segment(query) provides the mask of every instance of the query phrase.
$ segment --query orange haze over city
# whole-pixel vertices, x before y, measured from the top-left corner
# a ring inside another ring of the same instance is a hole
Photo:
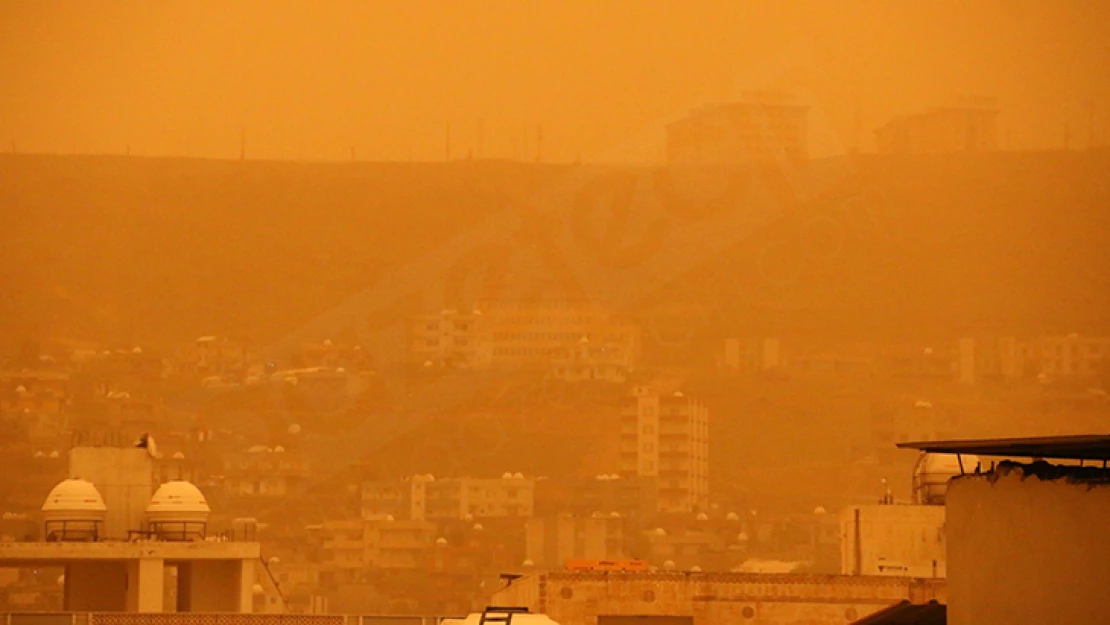
[[[827,625],[851,623],[1106,623],[1110,502],[1110,3],[1079,0],[236,0],[0,0],[0,622],[9,625],[249,625],[324,625],[411,625]]]

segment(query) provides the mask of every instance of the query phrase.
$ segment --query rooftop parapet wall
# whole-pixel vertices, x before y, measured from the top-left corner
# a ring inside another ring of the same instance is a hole
[[[534,611],[546,613],[562,625],[595,625],[597,615],[675,615],[694,616],[699,623],[733,623],[755,618],[764,623],[842,623],[859,618],[904,600],[920,603],[935,599],[943,602],[948,597],[944,580],[923,580],[893,577],[660,572],[641,573],[555,572],[516,580],[493,597],[496,604],[526,605]]]
[[[950,592],[948,619],[954,625],[989,623],[1027,624],[1056,622],[1080,625],[1106,622],[1106,588],[1110,586],[1110,540],[1107,533],[1110,516],[1110,470],[1088,467],[1061,466],[1040,462],[1025,464],[1003,462],[992,472],[960,476],[951,482],[947,498],[948,564]]]
[[[143,541],[139,542],[99,542],[81,543],[53,542],[0,542],[0,566],[16,566],[27,562],[57,564],[86,560],[133,560],[154,558],[169,561],[208,560],[254,560],[260,557],[260,543],[240,542],[169,542]]]

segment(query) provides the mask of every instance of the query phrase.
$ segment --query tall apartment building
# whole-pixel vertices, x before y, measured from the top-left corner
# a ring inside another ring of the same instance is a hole
[[[640,354],[640,333],[635,325],[618,320],[608,311],[592,301],[553,296],[533,298],[506,298],[480,301],[476,309],[468,312],[445,310],[433,315],[422,315],[414,319],[411,335],[411,355],[417,364],[491,369],[524,367],[554,369],[569,379],[589,378],[620,378],[635,366]]]
[[[436,479],[431,476],[417,476],[401,481],[377,481],[364,483],[362,489],[362,516],[367,519],[385,515],[416,520],[435,519],[473,519],[484,518],[531,517],[534,510],[535,481],[520,474],[507,474],[501,478],[489,479],[476,478]]]
[[[621,446],[620,465],[622,473],[657,479],[658,511],[666,513],[684,513],[705,509],[708,503],[708,410],[702,403],[677,392],[664,396],[651,387],[637,387],[621,413]]]
[[[996,100],[989,98],[976,98],[961,101],[952,106],[938,107],[924,113],[897,117],[875,131],[878,152],[891,154],[939,154],[996,150],[998,146],[997,118],[999,113]]]
[[[773,162],[778,160],[801,161],[808,157],[808,107],[799,103],[788,94],[768,92],[752,92],[744,95],[738,102],[703,106],[690,112],[687,117],[667,126],[667,160],[672,163],[707,164],[743,164]]]

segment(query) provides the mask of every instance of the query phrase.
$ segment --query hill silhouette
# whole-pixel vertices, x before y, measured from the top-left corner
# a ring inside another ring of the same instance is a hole
[[[506,215],[540,230],[561,231],[553,239],[568,255],[594,245],[600,274],[620,288],[636,274],[646,285],[614,303],[645,323],[660,353],[675,343],[688,351],[692,340],[755,332],[814,333],[1107,332],[1109,328],[1110,151],[970,154],[939,157],[858,157],[815,162],[799,175],[811,182],[838,170],[841,178],[743,230],[720,232],[728,241],[704,255],[695,244],[666,248],[658,266],[638,258],[641,274],[605,273],[621,263],[603,250],[649,240],[655,223],[661,240],[684,227],[691,213],[658,217],[675,174],[659,170],[497,162],[320,164],[108,157],[0,156],[0,225],[2,244],[0,318],[8,342],[30,338],[172,346],[202,334],[224,334],[264,343],[277,338],[419,258],[430,255],[489,220]],[[640,180],[649,191],[632,193],[617,219],[628,230],[625,239],[605,240],[606,220],[594,224],[588,203],[562,200],[563,187],[615,177]],[[530,279],[552,269],[543,251],[521,256],[534,241],[494,236],[505,245],[508,274]],[[663,304],[682,308],[670,329],[658,313]],[[538,222],[535,198],[554,207]],[[514,269],[523,257],[540,269]],[[864,221],[851,211],[868,205]],[[673,273],[657,272],[655,266],[676,267]],[[662,340],[674,330],[682,340]]]

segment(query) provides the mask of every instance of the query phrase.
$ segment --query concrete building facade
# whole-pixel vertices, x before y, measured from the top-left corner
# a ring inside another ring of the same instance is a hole
[[[692,110],[686,117],[667,126],[666,148],[668,161],[673,164],[735,165],[774,162],[780,159],[797,162],[808,158],[808,107],[799,103],[788,94],[765,92],[746,93],[738,102],[705,106]]]
[[[526,518],[533,516],[535,496],[535,480],[517,473],[504,475],[500,478],[470,478],[436,479],[431,476],[416,476],[400,481],[373,481],[362,484],[362,514],[364,518],[388,515],[401,519],[431,520],[521,517]]]
[[[634,388],[633,395],[621,410],[621,428],[620,467],[623,474],[657,479],[658,511],[668,513],[694,512],[705,508],[708,503],[708,411],[704,404],[677,392],[671,395],[662,395],[650,386]]]
[[[591,301],[552,296],[548,297],[491,299],[479,301],[474,311],[443,310],[439,314],[419,315],[412,322],[410,346],[413,362],[420,365],[493,369],[526,367],[558,370],[556,377],[563,376],[567,379],[606,379],[625,374],[637,363],[640,351],[640,334],[636,326],[618,320],[608,311]],[[584,350],[583,339],[590,347]],[[615,366],[622,371],[611,371]]]
[[[878,152],[888,154],[938,154],[998,150],[997,102],[990,98],[964,100],[952,106],[938,107],[924,113],[897,117],[875,131]]]
[[[937,505],[874,505],[847,507],[840,515],[841,573],[845,575],[878,575],[921,578],[945,578],[946,572],[945,507]]]
[[[1006,463],[988,474],[960,476],[950,483],[947,498],[949,544],[948,548],[950,595],[948,618],[953,625],[1067,623],[1077,625],[1090,625],[1107,622],[1106,588],[1110,586],[1110,541],[1106,532],[1110,512],[1110,470]]]
[[[514,580],[495,594],[493,599],[496,605],[528,606],[532,611],[545,613],[561,625],[605,625],[611,623],[686,623],[690,625],[721,625],[743,623],[770,625],[845,625],[905,599],[918,603],[947,598],[944,580],[915,580],[907,578],[737,573],[616,573],[558,572],[530,576]]]
[[[533,565],[542,569],[560,569],[569,559],[616,560],[625,558],[624,518],[602,515],[595,517],[579,517],[567,515],[545,517],[529,519],[526,525],[526,557]]]

